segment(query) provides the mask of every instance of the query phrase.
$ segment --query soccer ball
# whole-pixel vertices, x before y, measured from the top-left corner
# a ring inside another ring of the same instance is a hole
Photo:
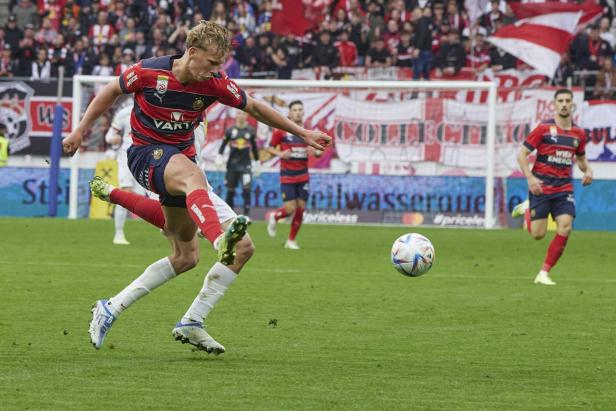
[[[400,237],[394,242],[391,253],[391,261],[397,271],[406,276],[417,277],[426,273],[431,267],[434,261],[435,255],[434,247],[428,238],[422,235],[415,233],[409,233]]]

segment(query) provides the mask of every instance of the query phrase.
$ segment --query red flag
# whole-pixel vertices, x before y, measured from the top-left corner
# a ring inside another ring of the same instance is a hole
[[[582,14],[574,33],[577,33],[584,29],[587,25],[591,24],[601,16],[603,11],[602,7],[593,0],[588,0],[582,4],[553,2],[539,3],[523,3],[511,2],[509,5],[517,19],[524,19],[533,17],[544,14],[555,13],[577,12],[581,10]]]
[[[538,3],[510,4],[515,14],[520,20],[513,24],[502,27],[487,40],[535,68],[547,76],[552,77],[560,62],[562,53],[567,50],[575,34],[601,15],[602,8],[590,0],[581,5],[561,3]]]
[[[271,31],[281,35],[293,34],[297,36],[303,36],[307,30],[311,28],[314,23],[306,17],[306,10],[302,0],[275,0],[272,5]]]

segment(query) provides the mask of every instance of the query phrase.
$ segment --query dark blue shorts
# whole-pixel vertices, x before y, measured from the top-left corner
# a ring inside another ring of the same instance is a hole
[[[175,196],[168,193],[164,183],[164,174],[165,168],[171,157],[176,154],[181,154],[181,152],[177,147],[164,144],[147,144],[149,145],[132,146],[127,150],[128,164],[131,172],[140,185],[148,190],[158,194],[161,205],[171,207],[177,207],[186,208],[186,196]]]
[[[546,219],[550,213],[553,219],[560,215],[566,214],[575,217],[575,201],[573,192],[565,192],[550,194],[544,194],[537,196],[529,192],[529,205],[531,220]]]
[[[281,184],[281,188],[282,198],[283,202],[299,199],[307,201],[309,197],[309,182],[303,182],[299,183],[295,183]]]

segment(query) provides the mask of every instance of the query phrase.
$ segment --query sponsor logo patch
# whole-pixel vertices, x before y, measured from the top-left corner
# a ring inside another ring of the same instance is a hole
[[[161,148],[156,148],[152,153],[152,155],[155,160],[159,160],[163,155],[163,149]]]

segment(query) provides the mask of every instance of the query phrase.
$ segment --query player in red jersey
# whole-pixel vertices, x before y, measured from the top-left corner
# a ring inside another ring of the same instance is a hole
[[[556,221],[557,232],[549,247],[542,267],[534,281],[537,284],[556,285],[549,276],[549,271],[556,263],[562,254],[572,229],[572,224],[575,217],[575,203],[572,179],[572,168],[575,156],[579,169],[583,172],[582,185],[592,184],[593,172],[585,156],[586,135],[584,130],[573,123],[571,117],[573,106],[573,93],[567,89],[561,89],[555,92],[555,115],[553,120],[541,123],[530,133],[520,150],[517,159],[522,171],[527,179],[529,190],[529,199],[514,208],[512,215],[516,217],[524,215],[526,220],[528,230],[534,239],[539,240],[546,235],[548,213]],[[533,150],[537,150],[535,163],[531,172],[527,157]]]
[[[209,336],[203,327],[203,320],[233,281],[240,270],[254,252],[254,245],[245,230],[249,222],[243,215],[224,223],[226,230],[222,228],[218,212],[223,206],[212,201],[206,178],[196,164],[193,131],[199,123],[205,109],[215,101],[244,110],[257,120],[300,136],[308,144],[320,149],[332,139],[322,132],[305,130],[265,104],[249,97],[231,80],[219,70],[231,48],[231,34],[217,23],[202,21],[187,34],[185,54],[143,60],[132,66],[116,80],[106,85],[90,104],[79,125],[63,142],[64,151],[73,154],[81,144],[83,136],[97,118],[110,108],[121,94],[134,93],[135,104],[131,117],[131,136],[134,142],[128,152],[129,165],[132,173],[143,187],[159,194],[164,220],[164,230],[171,242],[172,254],[148,266],[144,273],[114,297],[97,301],[92,309],[93,317],[89,330],[92,344],[98,349],[119,314],[136,301],[179,274],[193,268],[199,260],[197,229],[219,250],[220,263],[215,264],[207,275],[202,289],[184,316],[172,331],[176,339],[193,345],[200,349],[218,354],[225,351],[224,347]],[[103,187],[98,195],[114,195]],[[161,212],[151,209],[152,214]]]
[[[267,228],[268,234],[273,238],[276,234],[276,226],[278,221],[288,216],[293,215],[290,232],[284,248],[296,250],[300,248],[295,240],[302,223],[306,202],[309,196],[308,187],[309,183],[308,162],[309,150],[313,150],[304,141],[295,134],[281,130],[275,130],[272,135],[270,145],[267,149],[270,154],[280,157],[280,178],[283,206],[274,212],[270,214],[269,221]],[[301,101],[297,100],[289,103],[289,119],[299,126],[303,127],[304,108]],[[320,156],[321,152],[318,148],[314,152],[314,156]]]

